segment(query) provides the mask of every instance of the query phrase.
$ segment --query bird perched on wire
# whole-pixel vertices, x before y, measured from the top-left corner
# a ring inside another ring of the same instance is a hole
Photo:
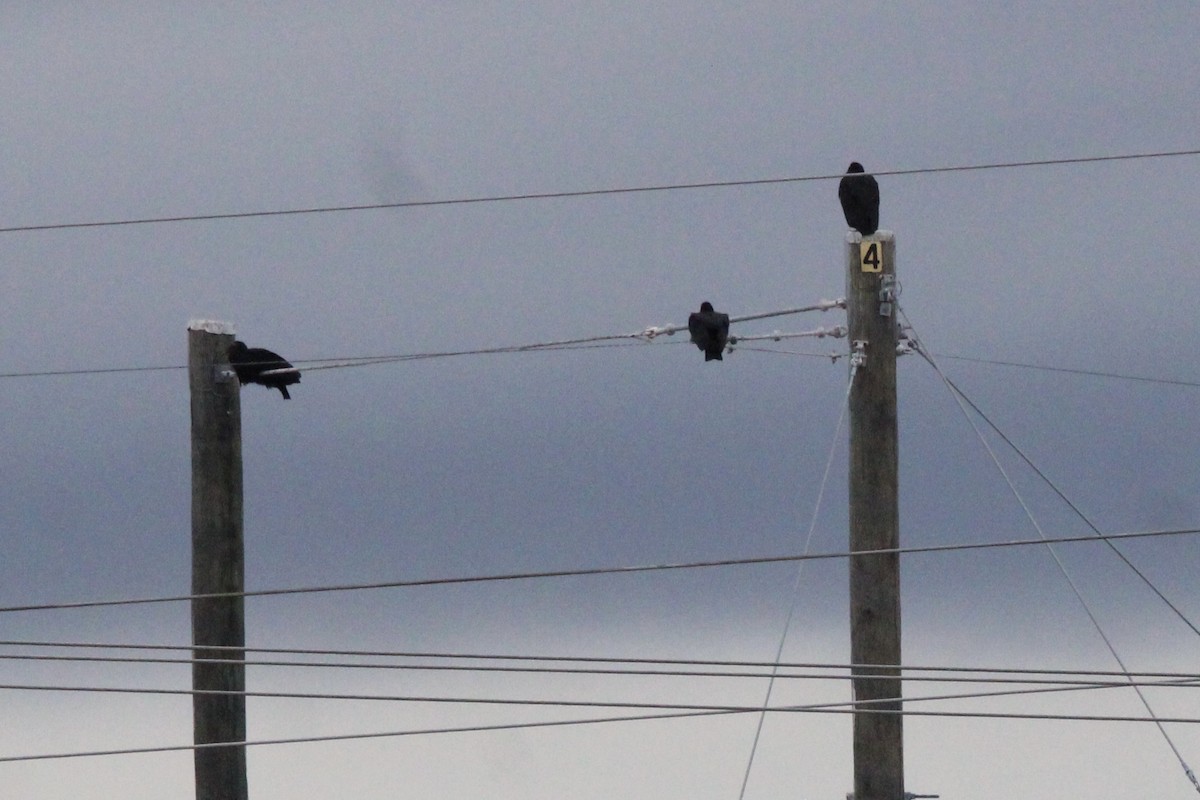
[[[291,398],[286,386],[300,382],[300,372],[294,368],[292,364],[274,352],[261,348],[248,348],[244,342],[235,341],[228,351],[228,358],[241,384],[254,383],[279,390],[285,400]],[[273,374],[263,374],[278,370],[290,370]]]
[[[688,327],[692,342],[705,353],[705,361],[716,360],[723,360],[722,353],[728,341],[730,320],[728,314],[716,312],[710,302],[705,301],[701,305],[700,311],[691,313],[688,319]]]
[[[869,236],[877,231],[879,224],[879,204],[880,198],[877,180],[871,174],[864,174],[864,167],[856,161],[850,164],[845,175],[840,181],[838,194],[846,221],[849,227],[858,230],[863,236]]]

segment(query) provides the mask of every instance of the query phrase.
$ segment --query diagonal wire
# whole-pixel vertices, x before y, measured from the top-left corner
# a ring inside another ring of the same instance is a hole
[[[689,719],[755,713],[760,709],[749,709],[686,711],[577,719],[549,720],[365,733],[356,733],[274,739],[158,746],[14,756],[0,756],[0,763],[6,763],[143,754],[196,751],[261,746],[356,741],[403,737],[557,728],[598,724]],[[771,710],[783,713],[866,714],[894,716],[959,719],[1049,720],[1095,722],[1149,722],[1158,720],[1144,717],[1090,714],[1058,714],[1014,712],[931,711],[872,708],[816,707],[797,706]],[[1200,724],[1200,718],[1179,717],[1167,720],[1181,724]]]
[[[751,749],[744,774],[739,794],[739,800],[744,800],[757,749],[786,642],[794,616],[804,571],[805,561],[800,561],[791,594],[791,603],[776,652],[761,711],[759,715]],[[809,552],[830,471],[837,448],[853,383],[858,369],[858,362],[852,362],[849,379],[822,477],[818,490],[804,546],[803,554],[807,556]]]
[[[506,202],[564,199],[705,189],[764,186],[837,180],[843,177],[845,173],[832,173],[752,179],[743,179],[560,191],[536,192],[513,194],[367,204],[199,214],[89,221],[0,226],[0,234],[54,230],[103,228],[153,224],[181,223],[372,211],[413,208],[486,204]],[[1003,162],[872,171],[875,176],[901,176],[1034,167],[1058,166],[1200,155],[1200,149],[1180,150]]]
[[[1047,541],[1046,546],[1055,562],[1115,661],[1128,678],[1130,684],[1176,758],[1193,787],[1200,793],[1200,784],[1162,723],[1157,717],[1140,687],[1136,684],[1116,648],[1103,629],[1093,611],[1059,556],[1055,547]],[[898,307],[899,311],[912,334],[911,338],[916,341],[916,348],[944,382],[981,443],[1040,537],[1047,539],[1046,535],[970,413],[962,397],[956,390],[934,359],[922,345],[920,339],[904,311]]]
[[[1057,537],[845,551],[722,559],[706,561],[566,569],[495,574],[284,588],[102,600],[92,600],[0,606],[0,614],[9,613],[125,606],[185,602],[203,599],[242,597],[249,598],[423,587],[575,577],[644,573],[836,559],[840,560],[858,556],[926,554],[1044,545],[1050,543],[1090,543],[1099,540],[1134,539],[1155,537],[1193,535],[1200,533],[1198,527],[1101,535],[1092,534]]]
[[[975,412],[1092,531],[1096,537],[1101,537],[1105,543],[1136,576],[1194,633],[1200,636],[1200,629],[1170,600],[1157,587],[1112,541],[1108,540],[1100,530],[1084,512],[1064,494],[1062,490],[1001,430],[992,421],[949,377],[942,376],[946,382]]]

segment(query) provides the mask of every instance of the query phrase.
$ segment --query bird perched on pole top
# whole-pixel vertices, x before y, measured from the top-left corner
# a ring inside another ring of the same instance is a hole
[[[228,358],[241,384],[254,383],[279,390],[285,400],[291,398],[286,386],[300,382],[300,372],[289,362],[274,352],[261,348],[248,348],[244,342],[236,341],[229,347]]]
[[[716,312],[710,302],[706,301],[701,304],[700,311],[691,313],[688,319],[688,327],[692,342],[705,353],[705,361],[723,360],[722,353],[728,341],[730,320],[728,314]]]
[[[879,224],[879,204],[880,198],[877,180],[871,174],[865,174],[862,164],[856,161],[850,164],[845,175],[840,181],[838,194],[846,221],[849,227],[857,230],[864,236],[869,236],[877,231]]]

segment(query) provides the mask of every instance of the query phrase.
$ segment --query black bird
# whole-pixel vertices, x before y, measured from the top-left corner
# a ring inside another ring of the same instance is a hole
[[[841,179],[838,194],[847,224],[865,236],[875,233],[879,225],[879,205],[880,197],[877,181],[872,175],[864,174],[864,167],[856,161],[849,165],[846,176]]]
[[[730,320],[728,314],[716,312],[710,302],[705,301],[701,305],[700,311],[691,313],[688,319],[688,326],[692,342],[705,353],[705,361],[716,360],[723,360],[722,353],[728,341]]]
[[[254,383],[279,390],[284,399],[291,399],[286,386],[300,382],[300,372],[296,371],[267,375],[261,373],[283,369],[294,369],[292,364],[274,352],[261,348],[248,348],[242,341],[235,341],[228,350],[228,358],[236,373],[240,384]]]

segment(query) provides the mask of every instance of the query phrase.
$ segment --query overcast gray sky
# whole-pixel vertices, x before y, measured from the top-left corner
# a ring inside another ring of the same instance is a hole
[[[0,228],[836,174],[853,158],[878,171],[1197,149],[1196,4],[729,2],[279,2],[250,3],[0,3]],[[777,555],[801,551],[830,445],[838,443],[812,546],[826,552],[846,549],[845,430],[834,440],[847,374],[845,361],[743,350],[712,364],[678,336],[647,346],[433,360],[305,373],[290,402],[253,385],[242,392],[248,587],[256,589]],[[183,365],[190,318],[229,320],[247,342],[299,360],[481,348],[621,333],[683,320],[703,299],[734,315],[805,305],[843,293],[844,228],[833,179],[768,185],[225,220],[0,233],[0,373]],[[882,227],[895,231],[904,310],[943,368],[1104,532],[1197,526],[1197,388],[961,361],[950,356],[1199,382],[1196,156],[1129,161],[882,177]],[[177,370],[0,379],[0,606],[179,594],[189,587],[190,466],[186,372]],[[785,565],[249,600],[247,638],[253,646],[762,661],[775,656],[797,568]],[[252,797],[737,798],[755,726],[741,716],[251,748]],[[1117,667],[1044,548],[905,557],[904,660],[911,665],[1113,669]],[[1152,724],[911,717],[906,724],[908,789],[954,798],[1193,795],[1170,748]],[[914,356],[900,362],[902,542],[910,546],[1037,536],[933,369]],[[671,703],[761,703],[763,682],[263,669],[249,671],[251,689]],[[190,743],[189,698],[7,691],[0,757]],[[1200,642],[1138,579],[1099,545],[1070,545],[1059,552],[1131,670],[1195,672]],[[589,710],[251,699],[251,740],[587,717]],[[849,716],[784,714],[768,718],[745,797],[840,798],[851,786]],[[5,792],[25,798],[179,797],[191,792],[191,753],[0,764]],[[186,644],[190,633],[185,605],[0,614],[0,639]],[[785,659],[842,664],[849,658],[845,563],[830,560],[806,566]],[[187,667],[1,663],[0,683],[189,688]],[[1194,537],[1128,542],[1121,547],[1190,620],[1200,619]],[[912,705],[911,709],[1144,716],[1130,691]],[[1048,536],[1088,532],[1009,452],[1004,461]],[[779,703],[849,701],[849,686],[835,679],[779,688]],[[1200,717],[1193,688],[1147,695],[1162,716]],[[833,312],[737,326],[742,335],[841,323]],[[1200,731],[1181,723],[1167,728],[1185,761],[1200,769]],[[772,350],[828,354],[844,342],[770,342]],[[979,688],[909,682],[909,697]]]

